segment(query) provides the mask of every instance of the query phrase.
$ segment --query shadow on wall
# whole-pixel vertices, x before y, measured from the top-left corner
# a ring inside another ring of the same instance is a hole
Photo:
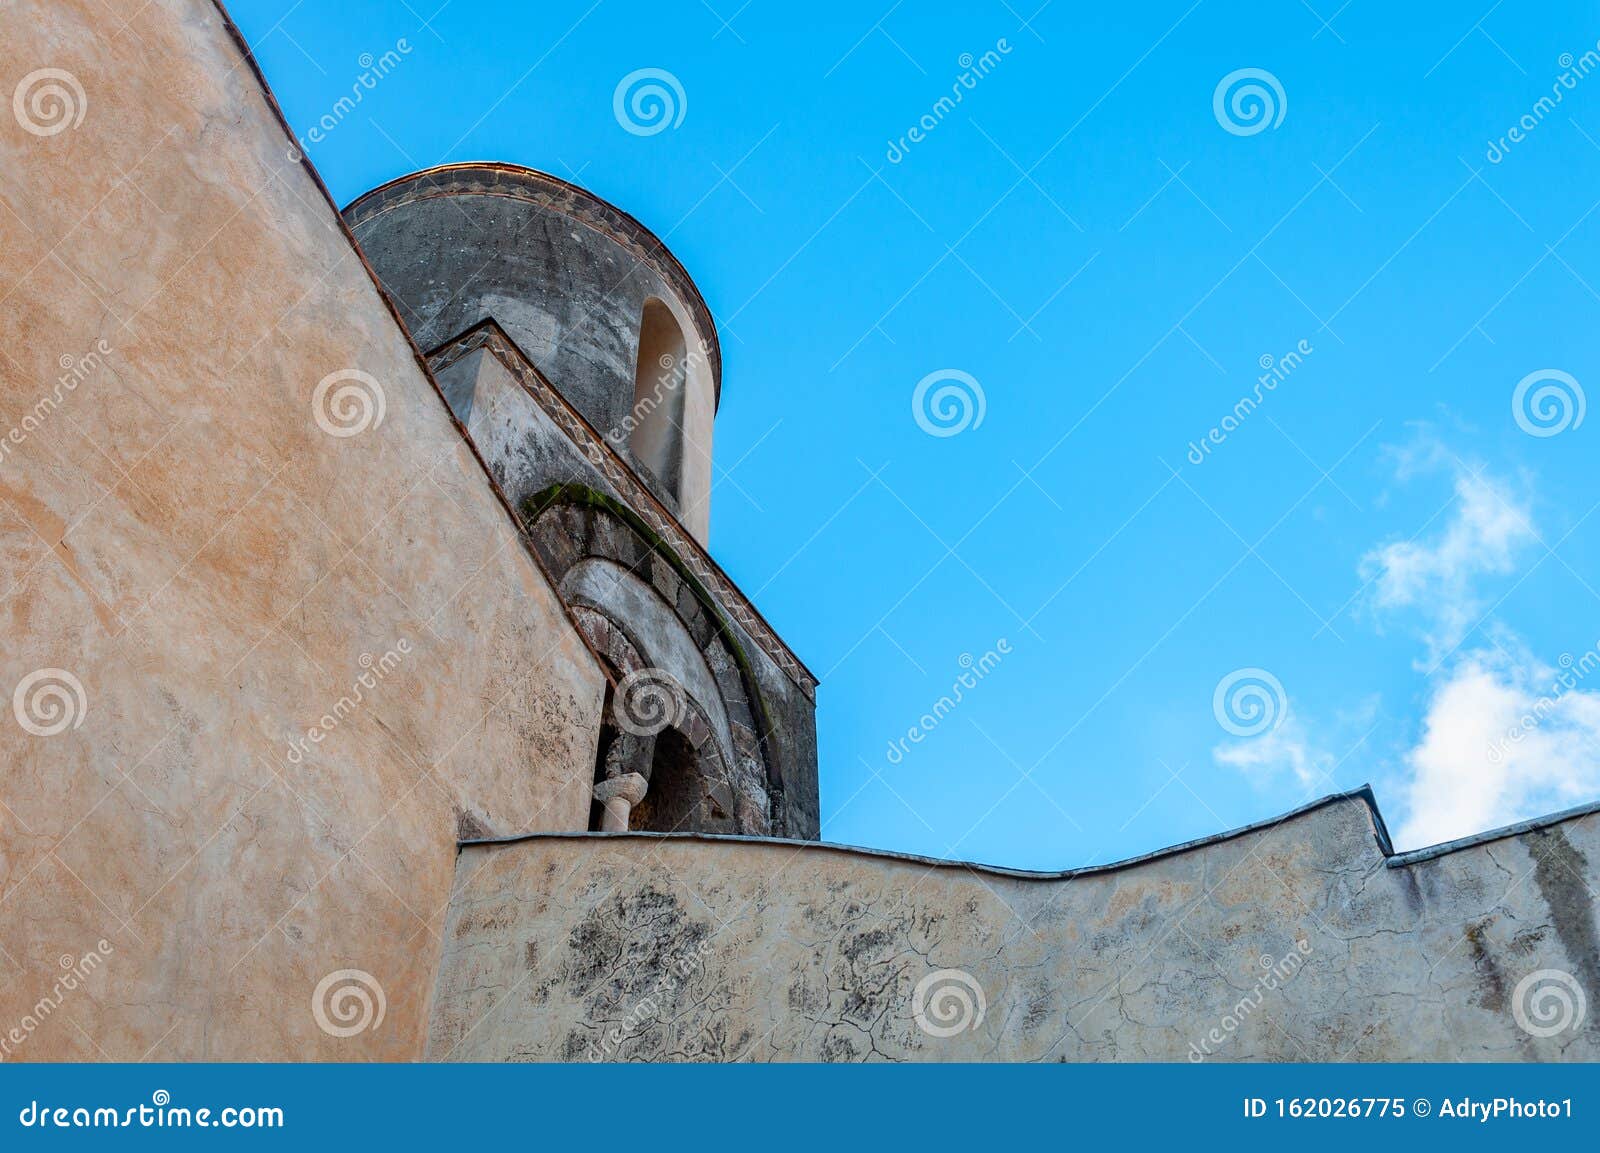
[[[686,345],[682,330],[666,304],[653,296],[644,303],[639,332],[633,414],[634,425],[628,445],[637,461],[650,471],[656,481],[683,503],[685,495],[681,490],[683,473]]]

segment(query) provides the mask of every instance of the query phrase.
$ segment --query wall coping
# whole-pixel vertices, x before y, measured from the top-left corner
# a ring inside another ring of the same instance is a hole
[[[1325,796],[1274,817],[1106,864],[1055,871],[1022,869],[829,842],[723,834],[619,832],[538,832],[505,837],[459,840],[458,851],[472,847],[499,847],[534,841],[613,839],[635,839],[653,842],[676,840],[709,843],[749,844],[812,850],[1032,881],[1057,881],[1116,873],[1277,827],[1336,805],[1355,804],[1363,806],[1372,821],[1374,839],[1388,869],[1406,867],[1491,842],[1510,838],[1600,813],[1600,801],[1405,853],[1396,854],[1370,784],[1355,789]]]

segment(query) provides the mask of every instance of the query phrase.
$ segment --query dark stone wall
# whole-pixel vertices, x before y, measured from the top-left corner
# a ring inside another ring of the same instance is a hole
[[[373,268],[421,348],[430,350],[486,319],[493,319],[590,423],[605,433],[625,428],[632,408],[640,325],[645,301],[652,296],[668,304],[691,350],[702,346],[715,380],[720,378],[720,356],[710,315],[687,274],[655,237],[625,213],[554,177],[506,165],[462,165],[415,174],[368,193],[345,209],[345,216]],[[677,511],[677,495],[633,461],[625,433],[616,443],[661,501]]]
[[[596,505],[594,494],[644,521],[652,512],[618,473],[616,458],[606,468],[597,462],[595,430],[577,426],[570,412],[564,429],[545,405],[561,405],[550,384],[540,379],[492,325],[438,350],[431,362],[437,378],[509,500],[519,511],[554,580],[585,556],[604,557],[625,565],[658,591],[693,635],[705,640],[706,658],[732,712],[742,716],[732,735],[737,760],[747,759],[751,750],[739,747],[748,723],[760,731],[762,762],[771,765],[772,835],[811,841],[820,836],[814,682],[763,622],[743,623],[738,594],[726,595],[714,581],[688,573],[695,545],[687,537],[674,543],[646,525],[640,532]],[[573,489],[575,509],[558,523],[571,525],[553,536],[537,505],[556,485]],[[723,629],[738,651],[737,660],[712,634]],[[535,393],[542,388],[550,393],[543,405]],[[760,701],[747,701],[749,683]],[[696,600],[702,594],[710,601],[708,609]],[[588,440],[587,450],[575,436]]]

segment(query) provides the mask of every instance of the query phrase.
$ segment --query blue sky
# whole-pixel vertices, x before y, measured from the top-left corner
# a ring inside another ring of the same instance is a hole
[[[825,839],[1044,869],[1104,862],[1277,814],[1310,798],[1371,781],[1401,844],[1417,847],[1600,795],[1600,521],[1593,459],[1600,418],[1581,421],[1583,388],[1600,379],[1593,336],[1600,313],[1600,62],[1600,5],[1301,3],[881,4],[682,3],[236,0],[229,7],[302,136],[358,81],[363,61],[407,41],[401,63],[308,150],[340,204],[402,172],[454,160],[521,162],[580,182],[661,234],[697,280],[722,328],[725,361],[711,550],[821,679],[818,720]],[[619,82],[644,67],[670,72],[681,90],[681,122],[649,135],[626,131],[613,109]],[[969,401],[918,421],[912,400],[930,374]],[[996,653],[954,709],[934,710],[972,661]],[[1262,119],[1227,99],[1251,84],[1273,105]]]

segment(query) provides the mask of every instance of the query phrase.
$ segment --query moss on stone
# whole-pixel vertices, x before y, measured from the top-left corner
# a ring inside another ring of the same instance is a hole
[[[760,728],[759,738],[765,755],[771,763],[774,754],[767,736],[772,730],[769,712],[758,680],[743,645],[712,594],[689,568],[668,541],[653,529],[630,507],[616,498],[585,484],[567,482],[553,484],[526,498],[519,509],[523,531],[531,536],[533,525],[550,509],[559,506],[573,506],[600,510],[620,520],[645,542],[653,553],[666,561],[690,590],[713,624],[715,631],[724,641],[748,689],[750,706]],[[782,776],[768,773],[768,788],[775,806],[782,804]],[[669,609],[678,616],[677,604],[670,604]]]

